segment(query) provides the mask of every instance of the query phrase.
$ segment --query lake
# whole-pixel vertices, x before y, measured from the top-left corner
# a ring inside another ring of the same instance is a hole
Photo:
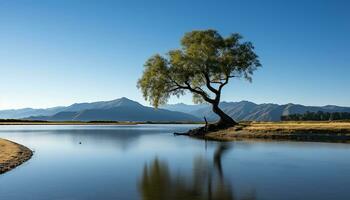
[[[118,200],[139,199],[151,200],[164,199],[291,199],[339,199],[350,200],[350,144],[333,143],[293,142],[282,141],[270,142],[241,141],[235,142],[208,142],[183,136],[173,136],[172,132],[182,132],[199,125],[147,125],[103,126],[0,126],[0,137],[14,141],[24,145],[35,151],[34,156],[27,162],[13,170],[0,176],[0,200],[22,200],[29,199],[42,200],[46,199],[63,200],[112,199]]]

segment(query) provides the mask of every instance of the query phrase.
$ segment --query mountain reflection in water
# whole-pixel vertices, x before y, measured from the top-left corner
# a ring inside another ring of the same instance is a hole
[[[180,173],[172,173],[167,163],[161,160],[156,157],[149,165],[145,163],[142,176],[139,182],[139,189],[143,200],[173,200],[177,199],[188,200],[232,200],[237,199],[234,194],[232,183],[224,178],[224,173],[222,169],[221,158],[232,146],[227,143],[219,144],[214,153],[212,161],[206,159],[201,156],[194,157],[192,176],[187,176]],[[254,192],[247,194],[241,199],[250,200],[256,199]]]

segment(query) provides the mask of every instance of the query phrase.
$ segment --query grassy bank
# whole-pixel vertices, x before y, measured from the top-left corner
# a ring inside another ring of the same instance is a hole
[[[291,121],[287,122],[248,122],[242,123],[235,127],[206,134],[206,139],[223,140],[255,139],[271,139],[290,140],[313,141],[337,141],[346,142],[350,141],[350,122],[322,122],[302,121],[294,122]]]
[[[31,150],[26,147],[16,143],[7,140],[1,139],[0,140],[0,174],[4,173],[16,167],[26,161],[30,159],[32,155],[33,154]]]

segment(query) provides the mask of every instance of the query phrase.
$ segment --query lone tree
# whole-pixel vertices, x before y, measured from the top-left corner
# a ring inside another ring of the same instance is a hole
[[[181,41],[181,49],[170,50],[165,57],[157,54],[149,58],[144,65],[145,68],[142,76],[138,81],[137,85],[142,91],[144,98],[148,101],[155,107],[166,103],[170,96],[174,95],[178,97],[188,92],[193,93],[193,103],[199,103],[207,102],[212,105],[212,109],[220,118],[215,127],[220,127],[224,128],[238,124],[219,107],[220,99],[223,87],[228,84],[230,79],[235,78],[243,78],[251,82],[253,73],[261,65],[251,42],[241,42],[242,36],[236,33],[224,38],[215,30],[204,30],[202,31],[194,31],[186,33]]]

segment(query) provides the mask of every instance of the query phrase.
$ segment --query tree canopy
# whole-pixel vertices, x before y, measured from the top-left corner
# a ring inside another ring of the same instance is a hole
[[[148,101],[155,107],[166,103],[170,96],[174,95],[179,97],[187,92],[192,92],[194,103],[198,103],[207,102],[213,104],[213,111],[222,116],[214,110],[215,105],[219,109],[217,105],[219,104],[222,90],[224,86],[228,84],[231,78],[242,78],[251,81],[253,73],[257,68],[261,66],[257,55],[251,42],[243,42],[240,34],[234,33],[225,38],[220,35],[216,30],[200,30],[186,33],[181,41],[181,48],[169,51],[165,56],[157,54],[149,58],[144,65],[145,68],[142,76],[139,80],[137,85],[142,91],[144,98]]]

